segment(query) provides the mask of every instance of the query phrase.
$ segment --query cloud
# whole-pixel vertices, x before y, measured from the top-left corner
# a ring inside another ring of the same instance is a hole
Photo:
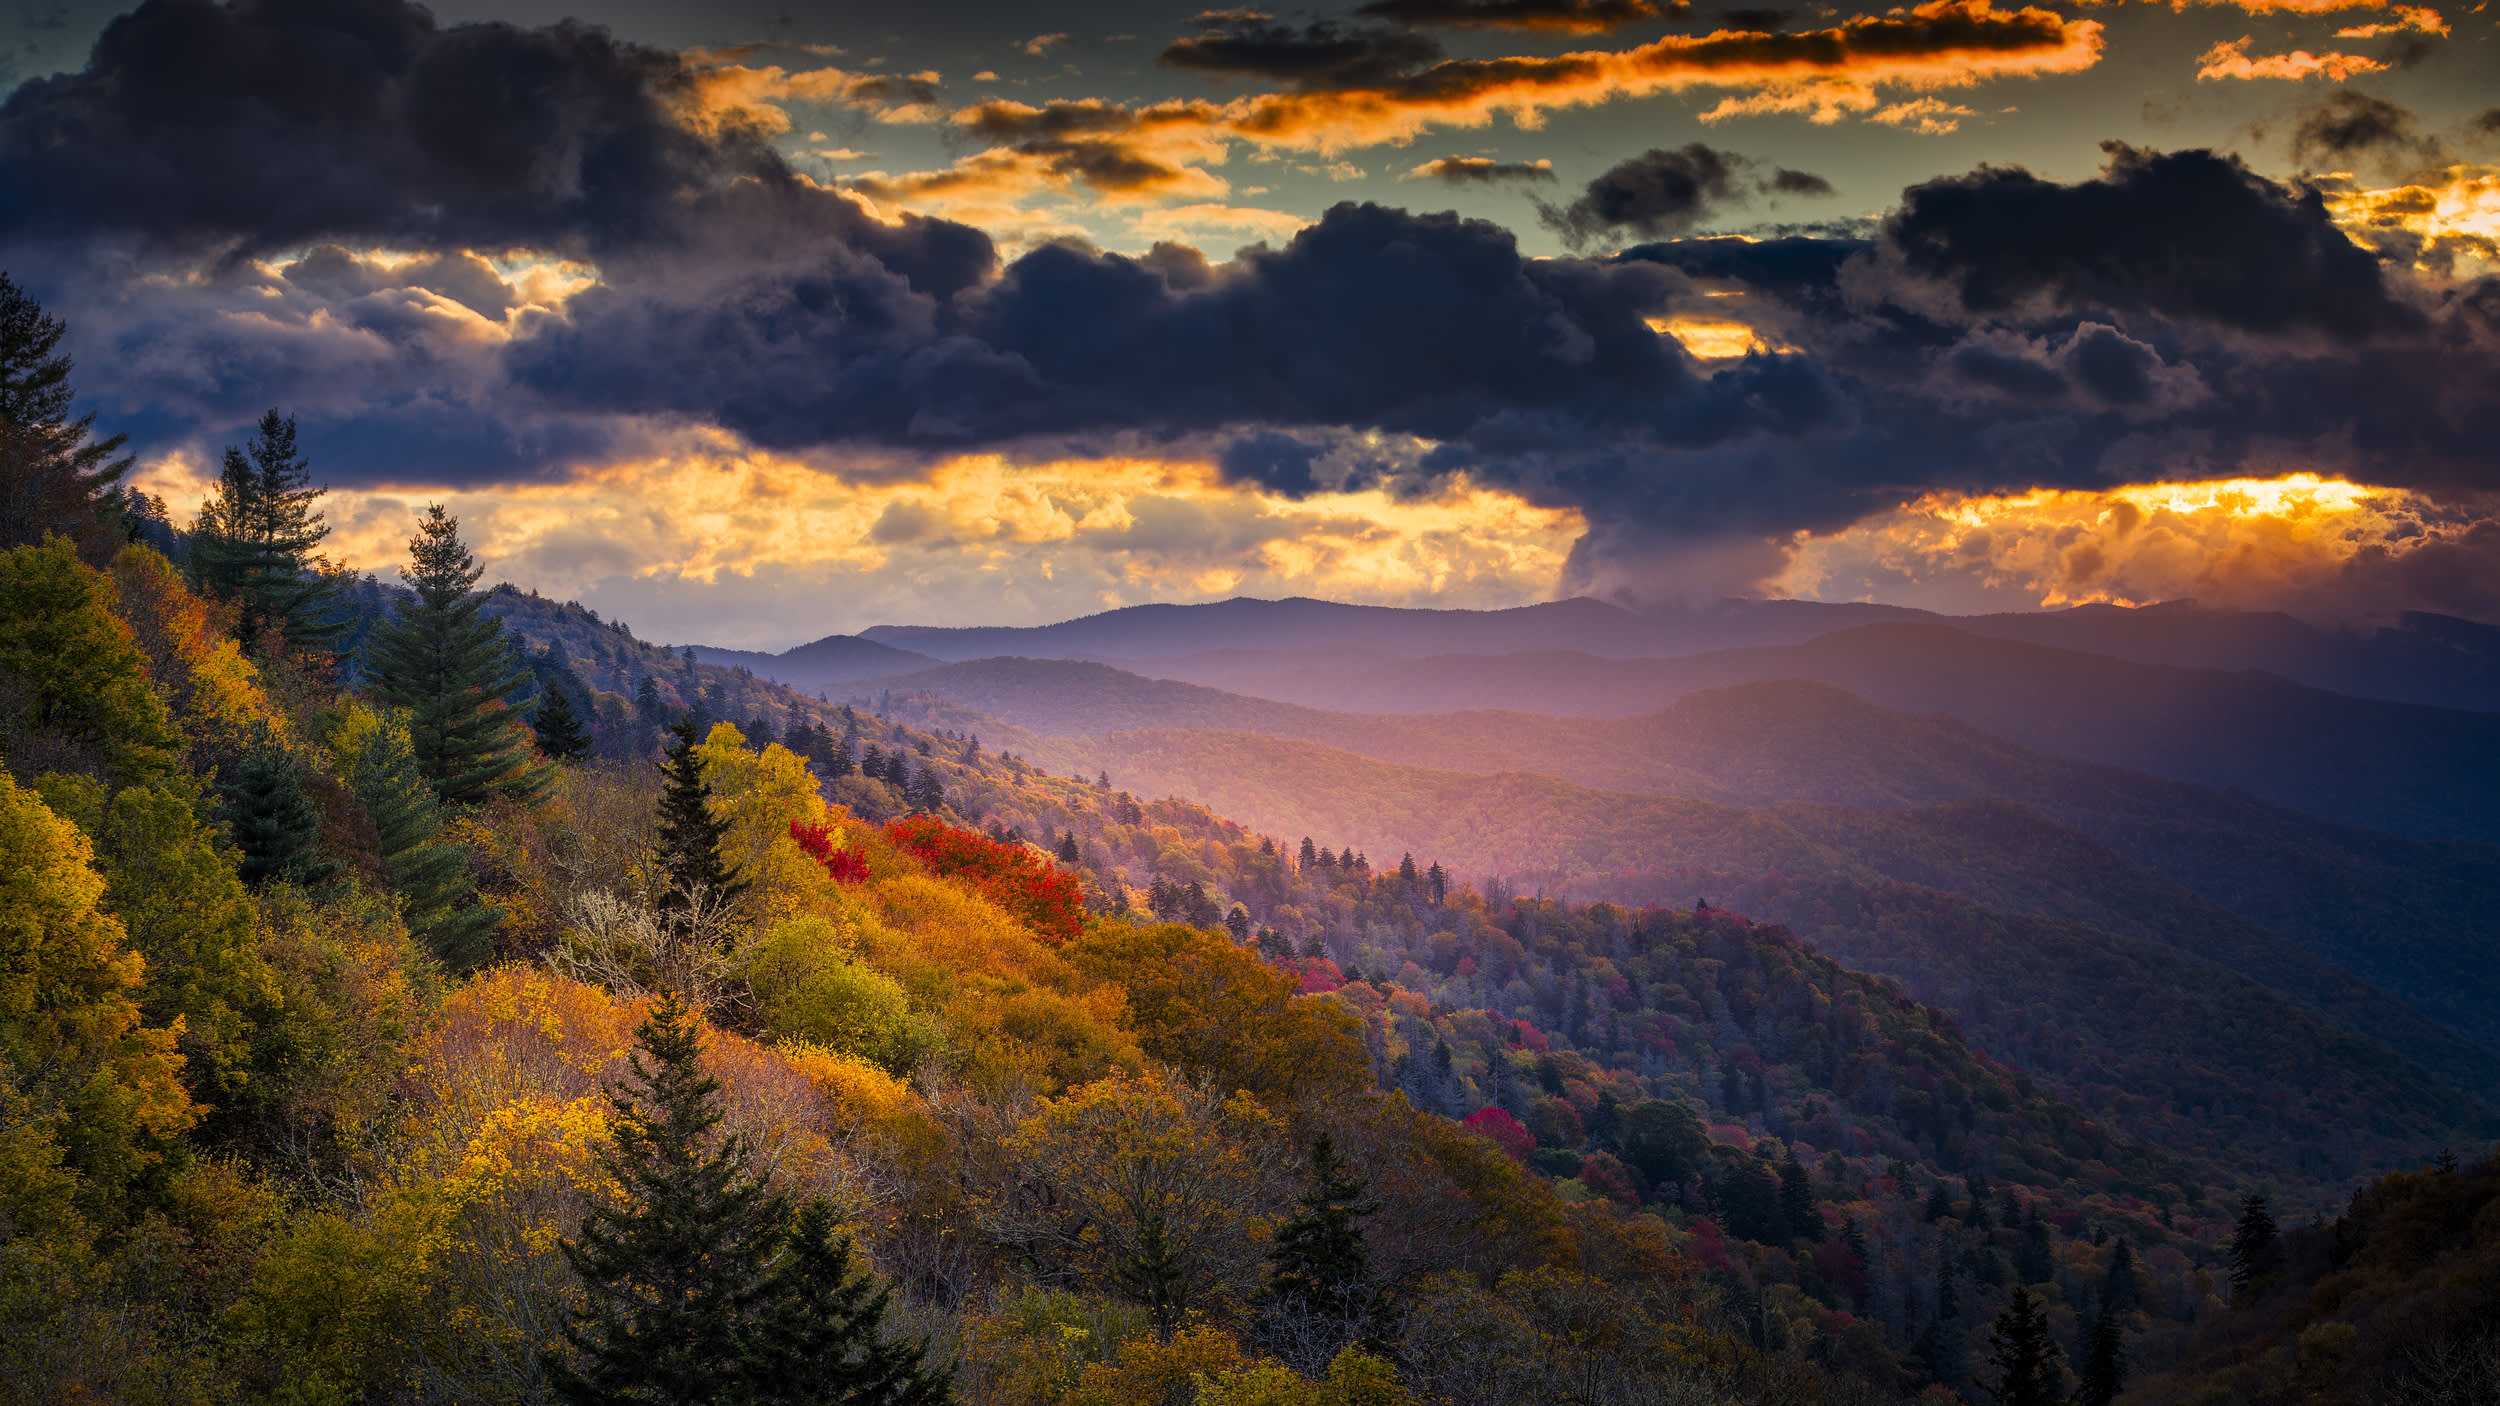
[[[1404,24],[1458,27],[1491,27],[1566,33],[1594,33],[1661,18],[1678,17],[1690,11],[1688,0],[1527,0],[1373,0],[1359,9],[1359,14]]]
[[[2250,35],[2216,44],[2199,58],[2198,81],[2279,79],[2300,80],[2323,76],[2339,83],[2358,75],[2384,71],[2389,64],[2364,56],[2333,52],[2314,55],[2303,49],[2284,54],[2249,56]]]
[[[2336,38],[2370,38],[2409,33],[2445,36],[2450,32],[2448,24],[2437,11],[2421,7],[2397,6],[2394,11],[2396,17],[2393,21],[2346,27],[2336,31]]]
[[[1531,181],[1550,182],[1555,179],[1551,161],[1546,159],[1518,162],[1503,162],[1487,157],[1448,156],[1434,159],[1417,165],[1405,174],[1405,179],[1435,179],[1451,185],[1491,184],[1506,181]]]
[[[1018,47],[1028,56],[1039,57],[1046,55],[1050,49],[1070,43],[1071,35],[1064,33],[1047,33],[1035,36],[1022,42]]]
[[[1932,97],[1924,97],[1885,106],[1869,114],[1867,120],[1918,132],[1924,135],[1942,135],[1958,130],[1961,119],[1977,115],[1973,109]]]
[[[1879,113],[1890,89],[1958,89],[1994,79],[2080,71],[2096,64],[2104,46],[2101,25],[2039,8],[1999,9],[1987,0],[1931,0],[1919,5],[1852,17],[1823,30],[1799,33],[1722,30],[1695,36],[1671,35],[1628,50],[1442,61],[1353,81],[1345,72],[1391,68],[1378,49],[1345,40],[1345,32],[1320,27],[1347,48],[1308,41],[1313,31],[1272,30],[1276,42],[1238,48],[1175,48],[1231,64],[1267,63],[1271,76],[1330,73],[1330,63],[1355,66],[1288,91],[1252,94],[1228,101],[1176,100],[1135,106],[1088,98],[1034,105],[998,100],[962,109],[952,119],[961,136],[990,144],[989,163],[1013,162],[1056,179],[1077,179],[1105,195],[1124,196],[1196,177],[1201,195],[1216,179],[1194,166],[1221,162],[1232,144],[1322,153],[1411,140],[1436,127],[1481,127],[1503,114],[1522,127],[1534,127],[1549,113],[1691,88],[1740,90],[1705,114],[1706,121],[1746,112],[1798,112],[1822,122]],[[1260,21],[1230,19],[1223,35],[1272,33]]]
[[[1673,150],[1653,149],[1616,165],[1590,182],[1582,194],[1566,206],[1540,204],[1541,220],[1576,250],[1612,238],[1658,239],[1677,236],[1726,209],[1746,205],[1755,194],[1820,195],[1831,193],[1829,182],[1808,173],[1782,169],[1759,180],[1747,174],[1758,165],[1752,159],[1695,142]]]
[[[1399,30],[1349,30],[1324,19],[1298,29],[1262,19],[1228,19],[1207,33],[1178,40],[1162,51],[1157,61],[1164,66],[1213,75],[1251,77],[1286,83],[1302,89],[1349,88],[1389,83],[1443,58],[1442,46],[1429,38]]]
[[[2445,163],[2445,144],[2423,131],[2413,113],[2391,102],[2352,89],[2343,89],[2303,108],[2290,141],[2294,161],[2347,167],[2365,159],[2384,166],[2415,167]]]

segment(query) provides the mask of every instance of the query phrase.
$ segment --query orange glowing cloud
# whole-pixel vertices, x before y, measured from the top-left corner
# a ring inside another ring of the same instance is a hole
[[[749,449],[725,433],[686,431],[658,454],[586,469],[565,481],[455,491],[417,486],[332,491],[325,501],[333,557],[389,578],[424,503],[444,501],[492,578],[583,602],[630,620],[648,636],[783,645],[884,620],[1061,618],[1140,602],[1299,594],[1386,604],[1502,607],[1548,595],[1585,523],[1577,512],[1533,507],[1508,494],[1457,484],[1421,499],[1368,490],[1288,500],[1222,481],[1212,464],[1184,459],[1094,458],[1034,464],[970,454],[905,477],[879,475],[876,464],[814,463]],[[178,455],[144,464],[138,478],[187,522],[214,479],[214,464]]]
[[[2345,175],[2318,180],[2330,214],[2351,237],[2386,256],[2401,258],[2420,270],[2446,277],[2469,278],[2500,271],[2500,167],[2458,164],[2398,187],[2375,189],[2362,188]]]
[[[2410,553],[2455,551],[2477,532],[2473,515],[2449,511],[2416,494],[2300,472],[2278,478],[2139,485],[2098,492],[2048,490],[1992,497],[1934,493],[1838,532],[1799,538],[1785,570],[1771,585],[1776,594],[1830,599],[1872,596],[1948,610],[2054,608],[2089,603],[2142,605],[2190,597],[2215,606],[2294,609],[2317,615],[2358,615],[2391,609],[2454,607],[2454,602],[2393,598],[2387,586]]]
[[[1886,92],[1966,88],[1989,80],[2084,71],[2098,62],[2104,47],[2102,25],[2035,7],[1999,8],[1988,0],[1932,0],[1804,33],[1725,30],[1694,36],[1668,36],[1628,50],[1443,62],[1383,84],[1250,95],[1229,101],[1177,100],[1131,106],[1091,98],[1032,104],[997,99],[961,109],[951,119],[958,130],[991,146],[946,171],[884,177],[864,190],[883,198],[941,195],[968,185],[1035,192],[1080,183],[1109,200],[1207,199],[1225,184],[1202,168],[1224,162],[1231,143],[1324,154],[1413,140],[1435,127],[1482,127],[1503,116],[1522,128],[1537,128],[1550,113],[1695,88],[1747,90],[1703,115],[1709,121],[1747,113],[1796,112],[1822,123],[1854,115],[1925,131],[1948,131],[1968,110],[1930,99],[1887,100]]]
[[[2357,75],[2384,71],[2389,65],[2373,58],[2335,52],[2314,55],[2303,49],[2284,54],[2251,56],[2247,51],[2254,37],[2244,36],[2236,40],[2218,43],[2201,56],[2197,77],[2199,81],[2278,79],[2299,80],[2323,76],[2339,83]]]

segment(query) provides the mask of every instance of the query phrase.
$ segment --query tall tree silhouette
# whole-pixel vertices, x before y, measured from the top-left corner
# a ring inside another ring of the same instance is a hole
[[[2262,1194],[2252,1193],[2244,1197],[2230,1250],[2230,1280],[2234,1302],[2246,1302],[2261,1291],[2265,1279],[2275,1267],[2277,1244],[2277,1227],[2269,1212],[2267,1200]]]
[[[381,700],[407,710],[413,750],[424,773],[446,804],[477,804],[496,794],[528,803],[539,798],[553,781],[553,769],[532,760],[532,740],[512,703],[531,678],[503,633],[501,620],[481,614],[483,599],[473,588],[483,572],[459,538],[457,521],[439,505],[430,505],[411,542],[407,580],[417,596],[374,632],[368,667]]]
[[[685,912],[700,898],[705,903],[727,903],[744,893],[748,883],[720,851],[729,823],[711,810],[711,789],[696,751],[699,742],[692,719],[681,718],[672,730],[673,740],[663,765],[665,784],[659,808],[658,829],[661,863],[669,884],[658,905],[665,911]]]
[[[2044,1311],[2025,1286],[2016,1285],[2007,1307],[1993,1323],[1990,1335],[1990,1363],[1997,1377],[1990,1391],[1995,1406],[2066,1406],[2062,1357],[2051,1336]]]
[[[694,1018],[673,993],[665,993],[639,1027],[631,1067],[637,1088],[608,1091],[615,1117],[612,1149],[602,1154],[602,1164],[623,1192],[617,1203],[593,1207],[577,1239],[563,1242],[563,1255],[584,1286],[585,1302],[565,1335],[576,1356],[549,1355],[546,1364],[560,1398],[584,1406],[629,1402],[726,1403],[739,1402],[749,1347],[746,1324],[767,1299],[766,1273],[785,1241],[788,1208],[751,1169],[750,1151],[738,1133],[712,1138],[719,1123],[718,1084],[699,1069],[702,1045]]]
[[[948,1373],[925,1366],[925,1343],[884,1340],[881,1331],[891,1295],[853,1265],[851,1242],[836,1238],[836,1220],[825,1200],[813,1198],[800,1210],[782,1253],[765,1281],[761,1305],[747,1332],[742,1364],[747,1388],[740,1406],[938,1406],[952,1399]]]
[[[295,421],[272,408],[263,416],[246,448],[226,448],[220,477],[193,530],[189,560],[193,577],[203,590],[235,606],[237,639],[248,651],[275,637],[299,647],[329,648],[350,623],[337,611],[341,583],[313,553],[330,531],[316,505],[327,490],[312,485],[308,463],[297,450]]]
[[[2095,1319],[2087,1341],[2085,1361],[2080,1373],[2080,1386],[2075,1398],[2076,1406],[2110,1406],[2124,1389],[2126,1368],[2123,1346],[2123,1333],[2117,1310],[2105,1302]]]
[[[562,688],[549,687],[542,691],[540,705],[531,723],[540,751],[554,761],[574,760],[589,753],[592,742]]]
[[[92,437],[93,413],[72,419],[71,359],[57,350],[67,328],[7,276],[0,273],[0,550],[39,543],[54,532],[81,543],[97,538],[103,525],[98,511],[109,506],[134,460],[120,453],[127,436]]]
[[[1364,1305],[1370,1282],[1369,1257],[1361,1222],[1378,1208],[1362,1200],[1366,1185],[1338,1155],[1331,1137],[1323,1131],[1314,1138],[1311,1154],[1311,1185],[1299,1199],[1299,1210],[1276,1231],[1270,1255],[1269,1295],[1336,1316],[1351,1317]]]

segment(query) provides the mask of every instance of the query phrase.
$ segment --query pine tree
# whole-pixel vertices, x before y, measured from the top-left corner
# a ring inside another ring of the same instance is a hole
[[[631,1066],[637,1090],[608,1090],[614,1112],[613,1143],[600,1160],[623,1194],[616,1203],[594,1205],[577,1239],[562,1243],[563,1256],[584,1285],[585,1303],[565,1332],[577,1360],[550,1355],[546,1364],[559,1398],[584,1406],[623,1402],[724,1403],[739,1401],[750,1346],[745,1322],[766,1303],[766,1270],[785,1241],[788,1209],[751,1170],[751,1156],[742,1136],[730,1132],[705,1150],[719,1122],[718,1084],[698,1068],[702,1046],[693,1018],[673,993],[665,993],[639,1028]]]
[[[1811,1242],[1820,1243],[1824,1237],[1823,1221],[1816,1207],[1810,1176],[1798,1161],[1792,1148],[1778,1170],[1781,1184],[1781,1209],[1792,1231]]]
[[[315,505],[327,490],[312,485],[307,462],[297,452],[295,421],[272,408],[262,417],[247,448],[226,448],[220,479],[193,529],[189,562],[194,579],[205,592],[235,605],[237,638],[246,650],[256,649],[272,636],[298,646],[330,647],[350,622],[338,616],[340,583],[312,553],[331,531]]]
[[[1061,864],[1071,868],[1078,866],[1082,860],[1077,837],[1071,827],[1059,841],[1056,848],[1056,857]]]
[[[1997,1374],[1990,1398],[1998,1406],[2066,1406],[2062,1356],[2052,1339],[2044,1311],[2025,1286],[2016,1285],[2006,1310],[1998,1316],[1990,1332],[1990,1362]]]
[[[98,509],[110,503],[116,486],[132,467],[132,456],[115,457],[127,441],[123,434],[92,440],[93,413],[72,420],[71,358],[56,351],[67,329],[5,275],[0,273],[0,550],[37,544],[56,532],[81,543],[99,535]]]
[[[258,723],[230,778],[220,785],[222,816],[242,857],[237,876],[256,887],[275,880],[308,887],[331,879],[341,866],[324,858],[319,850],[319,815],[304,788],[303,779],[286,750],[275,742],[265,721]]]
[[[552,768],[532,761],[532,741],[510,701],[530,679],[503,634],[501,620],[481,615],[482,598],[473,589],[482,572],[458,537],[457,521],[432,504],[410,544],[412,563],[407,578],[418,599],[401,603],[393,618],[375,631],[368,665],[379,699],[408,711],[415,754],[438,795],[449,805],[477,804],[496,794],[527,803],[539,799],[553,780]]]
[[[375,827],[384,879],[402,900],[402,918],[409,931],[453,971],[473,970],[494,956],[493,933],[501,918],[500,910],[477,899],[463,846],[441,842],[442,807],[417,762],[403,717],[358,706],[349,711],[330,740],[331,750],[343,763],[342,780]]]
[[[2076,1406],[2110,1406],[2124,1389],[2126,1372],[2122,1330],[2116,1309],[2105,1303],[2096,1317],[2088,1339],[2087,1353],[2080,1375],[2080,1387],[2075,1397]]]
[[[2245,1302],[2254,1297],[2273,1268],[2276,1255],[2277,1227],[2270,1215],[2267,1200],[2263,1195],[2252,1193],[2244,1197],[2230,1252],[2231,1263],[2230,1282],[2235,1302]]]
[[[664,911],[683,912],[692,906],[698,893],[711,903],[729,903],[744,893],[749,883],[721,853],[721,842],[728,830],[728,822],[714,814],[710,805],[711,790],[696,751],[698,741],[692,720],[681,719],[673,729],[674,740],[664,763],[665,785],[659,808],[658,833],[661,863],[669,885],[659,902]]]
[[[558,687],[544,690],[532,726],[540,751],[553,760],[561,762],[577,759],[589,753],[591,741],[573,709],[565,692]]]
[[[1448,871],[1436,861],[1428,868],[1426,876],[1429,896],[1432,903],[1438,906],[1446,903],[1448,894],[1449,880]]]
[[[2101,1301],[2106,1312],[2125,1312],[2136,1307],[2139,1297],[2135,1261],[2129,1242],[2122,1237],[2118,1242],[2101,1289]]]
[[[786,1248],[765,1282],[762,1305],[747,1334],[741,1369],[748,1386],[740,1406],[939,1406],[952,1400],[948,1373],[924,1365],[925,1343],[885,1341],[880,1332],[891,1297],[863,1271],[854,1271],[851,1242],[834,1238],[838,1224],[827,1203],[818,1197],[805,1204],[791,1230]]]
[[[1299,866],[1307,871],[1318,867],[1318,854],[1311,837],[1305,836],[1301,841],[1298,852]]]
[[[1316,1135],[1311,1153],[1311,1186],[1299,1199],[1300,1209],[1276,1230],[1271,1250],[1268,1292],[1273,1299],[1338,1318],[1354,1319],[1365,1305],[1370,1278],[1369,1258],[1361,1222],[1378,1208],[1362,1200],[1366,1185],[1337,1154],[1329,1133]]]

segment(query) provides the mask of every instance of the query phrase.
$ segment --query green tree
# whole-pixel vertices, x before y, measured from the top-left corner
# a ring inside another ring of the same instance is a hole
[[[2110,1406],[2125,1388],[2126,1364],[2123,1348],[2123,1332],[2116,1309],[2105,1303],[2096,1317],[2089,1335],[2085,1361],[2080,1374],[2080,1386],[2075,1398],[2076,1406]]]
[[[700,1070],[702,1043],[692,1015],[674,994],[665,992],[639,1027],[631,1066],[637,1089],[609,1091],[615,1115],[613,1147],[601,1159],[623,1193],[617,1203],[595,1207],[562,1253],[584,1287],[585,1302],[565,1334],[573,1357],[549,1356],[547,1367],[560,1399],[586,1406],[639,1402],[683,1404],[739,1402],[751,1351],[748,1321],[768,1306],[767,1272],[787,1239],[788,1208],[751,1169],[751,1154],[738,1133],[713,1137],[721,1119],[717,1082]],[[786,1326],[774,1340],[788,1342]]]
[[[129,455],[116,456],[126,443],[126,435],[92,438],[93,413],[72,419],[71,359],[57,350],[66,329],[5,274],[0,274],[0,549],[34,545],[57,533],[81,543],[97,535],[102,525],[98,513],[116,502],[115,487],[134,463]]]
[[[494,956],[493,933],[501,918],[500,910],[479,901],[469,874],[466,848],[442,840],[442,808],[418,761],[404,716],[353,702],[343,711],[329,743],[340,779],[375,827],[377,852],[385,880],[402,901],[402,917],[408,931],[452,970],[466,972]]]
[[[107,772],[120,784],[140,783],[170,775],[181,741],[162,700],[150,686],[145,661],[127,625],[110,611],[107,579],[80,563],[67,543],[57,540],[0,553],[0,682],[0,751],[36,771],[74,769]]]
[[[411,564],[406,577],[417,599],[402,602],[391,619],[375,631],[368,664],[377,697],[408,712],[414,751],[435,792],[448,804],[473,805],[497,794],[524,803],[536,801],[553,781],[552,768],[532,761],[532,741],[511,701],[530,679],[504,635],[501,620],[481,614],[482,599],[473,588],[483,572],[459,538],[457,520],[432,504],[410,543]]]
[[[664,911],[684,912],[698,903],[730,903],[745,892],[749,881],[721,854],[729,822],[712,811],[710,785],[696,750],[700,742],[692,719],[681,718],[672,729],[673,740],[663,765],[665,784],[659,807],[658,831],[661,865],[668,884],[658,903]]]
[[[275,880],[308,887],[329,880],[341,867],[323,856],[319,844],[320,819],[292,757],[272,736],[265,721],[255,723],[254,733],[229,778],[220,783],[221,813],[241,857],[239,877],[255,887]]]
[[[2230,1282],[2235,1302],[2246,1302],[2262,1291],[2264,1282],[2274,1269],[2277,1256],[2277,1226],[2270,1214],[2267,1199],[2261,1194],[2252,1193],[2244,1197],[2230,1250]]]
[[[127,1215],[129,1187],[162,1165],[196,1115],[179,1079],[181,1064],[171,1031],[144,1025],[137,999],[143,961],[125,948],[122,924],[97,907],[104,890],[87,837],[0,769],[0,1222],[24,1229],[62,1225],[73,1208],[107,1225]]]
[[[1990,1331],[1990,1363],[1997,1373],[1990,1398],[1998,1406],[2066,1406],[2062,1355],[2051,1337],[2045,1313],[2026,1287],[2017,1284],[2006,1309],[1997,1317]]]
[[[925,1366],[925,1343],[885,1340],[882,1330],[891,1295],[853,1265],[851,1241],[836,1238],[836,1220],[828,1204],[818,1197],[801,1208],[782,1253],[766,1280],[762,1304],[747,1332],[742,1364],[747,1383],[746,1406],[937,1406],[952,1400],[948,1373]]]
[[[331,647],[351,622],[339,613],[341,582],[313,552],[331,531],[316,505],[327,490],[312,485],[308,462],[297,453],[295,421],[272,408],[262,417],[247,448],[226,448],[219,479],[193,530],[189,563],[200,588],[236,607],[236,639],[249,652],[274,636],[296,646]]]
[[[1797,1160],[1792,1148],[1778,1168],[1781,1186],[1780,1197],[1782,1212],[1792,1231],[1814,1243],[1820,1243],[1824,1237],[1824,1225],[1816,1205],[1810,1175]]]
[[[1680,1184],[1698,1171],[1710,1145],[1710,1135],[1686,1104],[1652,1098],[1642,1100],[1626,1111],[1617,1138],[1619,1155],[1644,1178],[1643,1195],[1649,1195],[1660,1183]]]
[[[1338,1154],[1329,1133],[1316,1135],[1311,1152],[1311,1185],[1299,1199],[1299,1209],[1277,1229],[1269,1257],[1268,1292],[1273,1299],[1340,1319],[1352,1319],[1365,1308],[1370,1282],[1370,1266],[1362,1222],[1379,1208],[1362,1200],[1366,1186]]]
[[[559,688],[548,688],[541,693],[541,701],[532,723],[540,751],[553,760],[561,762],[578,759],[590,751],[591,741],[564,691]]]

